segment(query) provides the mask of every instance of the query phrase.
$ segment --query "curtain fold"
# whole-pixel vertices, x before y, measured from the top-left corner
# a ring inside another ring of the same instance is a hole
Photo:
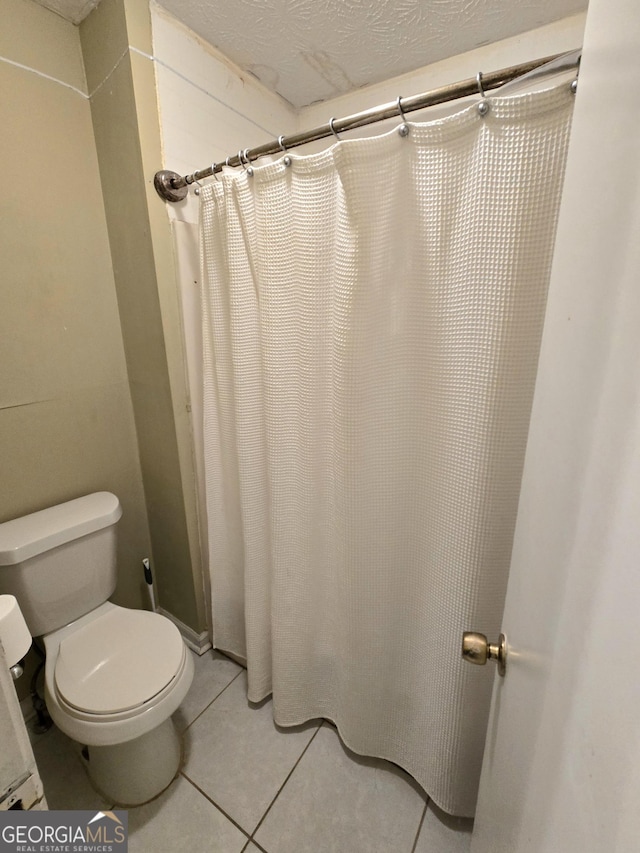
[[[473,815],[492,686],[492,674],[463,663],[459,654],[463,630],[499,634],[573,100],[568,84],[538,93],[490,99],[490,112],[482,118],[473,105],[439,121],[413,125],[406,139],[394,131],[378,137],[340,142],[320,154],[273,163],[211,183],[201,193],[203,291],[205,460],[215,647],[248,659],[249,698],[256,702],[273,692],[275,721],[286,727],[317,716],[333,720],[350,749],[394,761],[411,773],[440,807],[457,815]]]

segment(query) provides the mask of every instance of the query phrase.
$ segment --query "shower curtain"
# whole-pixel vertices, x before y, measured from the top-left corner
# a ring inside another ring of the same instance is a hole
[[[473,815],[494,673],[463,663],[459,652],[464,629],[499,634],[573,99],[568,84],[532,94],[493,98],[484,118],[473,105],[440,120],[412,125],[406,139],[395,130],[374,138],[342,141],[320,154],[292,157],[223,178],[201,191],[206,495],[209,530],[214,646],[247,659],[250,701],[273,695],[275,721],[284,727],[321,717],[335,722],[345,743],[357,753],[389,759],[409,771],[441,808],[457,815]]]

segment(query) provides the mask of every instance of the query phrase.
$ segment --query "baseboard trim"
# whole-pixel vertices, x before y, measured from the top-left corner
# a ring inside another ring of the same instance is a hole
[[[213,647],[207,631],[198,634],[193,629],[186,625],[174,615],[158,606],[157,612],[164,616],[174,623],[179,630],[187,646],[200,656]]]

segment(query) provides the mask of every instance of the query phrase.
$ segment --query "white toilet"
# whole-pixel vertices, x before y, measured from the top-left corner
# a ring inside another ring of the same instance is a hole
[[[33,637],[42,636],[46,652],[45,693],[47,708],[56,725],[73,740],[88,746],[87,770],[96,788],[117,805],[135,805],[148,801],[167,787],[177,773],[181,758],[181,743],[171,719],[191,685],[194,669],[191,655],[174,623],[159,614],[122,608],[108,601],[116,586],[116,524],[123,513],[117,496],[101,491],[0,525],[0,592],[15,594]]]

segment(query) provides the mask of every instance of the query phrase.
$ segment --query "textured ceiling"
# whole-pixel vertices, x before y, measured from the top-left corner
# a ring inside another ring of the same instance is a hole
[[[437,61],[526,31],[586,9],[588,0],[232,0],[161,0],[161,5],[200,36],[297,107],[338,95],[364,85],[381,81]],[[98,0],[37,0],[77,24],[97,4]]]
[[[161,5],[203,38],[297,107],[329,98],[367,84],[377,82],[483,45],[506,38],[586,9],[588,0],[267,0],[161,0]]]

